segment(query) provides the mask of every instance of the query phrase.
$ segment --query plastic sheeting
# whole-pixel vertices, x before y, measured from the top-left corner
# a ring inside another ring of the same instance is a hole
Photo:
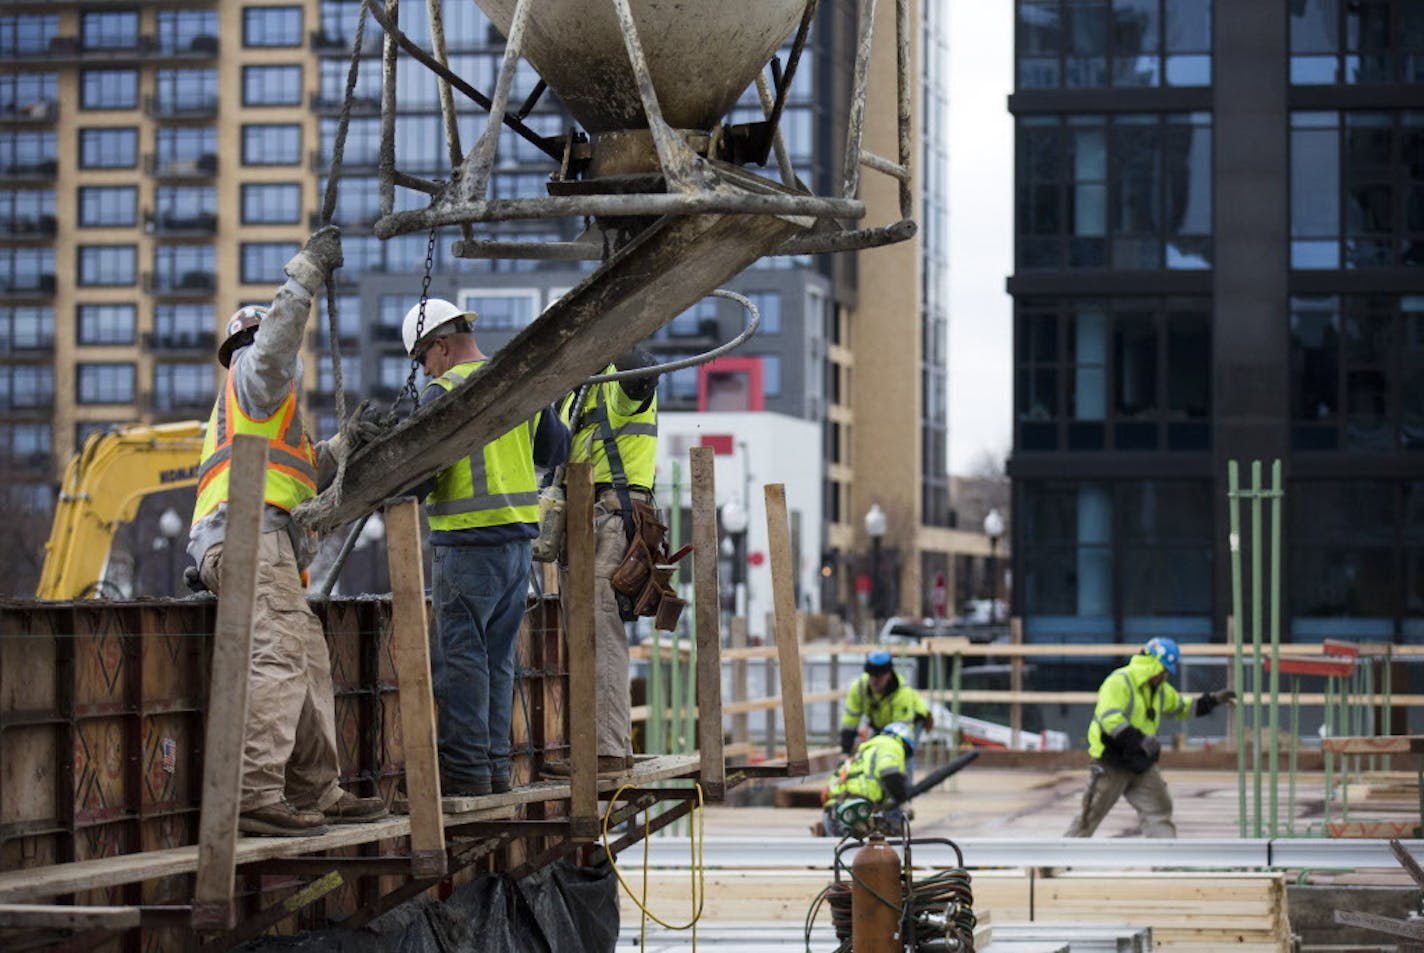
[[[463,953],[612,953],[619,932],[618,884],[610,866],[581,867],[560,861],[516,882],[503,875],[485,875],[459,888],[443,903],[424,894],[394,909],[359,930],[328,929],[291,936],[263,938],[238,947],[244,953]]]

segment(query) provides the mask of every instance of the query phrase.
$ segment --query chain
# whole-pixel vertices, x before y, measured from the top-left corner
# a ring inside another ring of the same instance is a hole
[[[413,341],[418,343],[423,335],[430,286],[432,281],[434,249],[437,238],[437,227],[432,227],[428,239],[416,330]],[[417,375],[421,368],[421,361],[412,356],[410,370],[405,384],[392,403],[390,412],[394,413],[401,400],[408,395],[411,399],[413,406],[418,406],[418,396],[415,384]]]

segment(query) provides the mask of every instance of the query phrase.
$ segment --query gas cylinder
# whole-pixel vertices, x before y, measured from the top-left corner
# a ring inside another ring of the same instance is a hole
[[[874,832],[852,859],[852,953],[901,953],[903,946],[899,934],[902,907],[901,860],[896,850],[889,846],[881,832]]]

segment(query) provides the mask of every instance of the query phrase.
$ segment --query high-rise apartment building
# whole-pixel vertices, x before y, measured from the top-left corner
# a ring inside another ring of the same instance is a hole
[[[1203,0],[1017,0],[1017,88],[1009,103],[1017,124],[1017,260],[1010,286],[1015,302],[1015,596],[1028,640],[1042,642],[1133,642],[1158,634],[1194,641],[1223,640],[1232,604],[1227,495],[1228,461],[1282,460],[1285,474],[1283,634],[1304,641],[1327,636],[1400,642],[1424,639],[1424,166],[1424,5],[1406,0],[1360,3],[1314,0],[1228,3]]]
[[[14,505],[48,508],[58,469],[90,431],[120,422],[203,417],[219,379],[213,351],[221,323],[238,305],[269,300],[284,263],[318,222],[361,4],[356,0],[225,3],[51,1],[8,3],[0,23],[0,409],[8,500]],[[918,240],[855,255],[765,258],[730,284],[758,304],[763,328],[728,367],[670,373],[661,384],[660,404],[668,413],[706,408],[705,374],[755,369],[758,407],[818,422],[824,431],[823,603],[845,603],[870,551],[861,520],[873,502],[890,515],[882,577],[886,612],[928,606],[927,579],[947,569],[955,545],[946,476],[945,357],[945,13],[931,3],[916,22]],[[498,349],[588,271],[570,262],[460,259],[450,253],[458,231],[377,240],[381,31],[368,20],[334,217],[343,230],[346,264],[340,275],[336,336],[345,390],[380,403],[394,399],[410,373],[398,331],[404,311],[419,299],[427,251],[431,250],[432,292],[478,310],[484,350]],[[781,123],[797,174],[821,195],[835,192],[842,174],[840,144],[854,51],[856,3],[823,1]],[[433,73],[403,55],[397,69],[396,161],[403,171],[434,178],[449,176],[449,157]],[[479,89],[493,89],[504,41],[471,0],[445,0],[442,17],[450,66]],[[665,357],[696,353],[732,336],[744,318],[735,303],[710,297],[660,330],[651,343]],[[895,155],[893,5],[882,3],[866,144],[883,155]],[[312,317],[306,375],[311,426],[322,436],[335,430],[331,336],[324,303]],[[506,132],[490,187],[493,197],[542,196],[551,163],[537,148]],[[875,224],[897,218],[894,180],[868,171],[861,181]],[[582,223],[528,222],[498,225],[488,237],[573,238]],[[554,93],[545,93],[524,121],[541,134],[558,135],[570,125]],[[415,41],[429,45],[424,2],[401,4],[400,25]],[[484,112],[459,98],[461,146],[468,150],[484,123]],[[521,63],[511,99],[523,103],[538,79]],[[753,90],[738,105],[733,122],[761,116]],[[426,201],[422,195],[397,189],[398,208]]]

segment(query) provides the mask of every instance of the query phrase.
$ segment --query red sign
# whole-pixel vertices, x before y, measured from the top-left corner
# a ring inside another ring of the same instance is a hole
[[[945,576],[942,572],[936,574],[932,591],[932,601],[934,613],[937,618],[944,618],[947,608],[947,589]]]
[[[854,587],[857,594],[869,595],[872,589],[872,582],[871,577],[867,574],[860,574],[855,577]]]
[[[732,455],[734,451],[734,436],[729,434],[721,434],[711,435],[705,434],[701,436],[700,446],[713,448],[714,455]]]
[[[748,554],[747,559],[748,564],[754,567],[760,566],[764,563],[766,558],[763,552],[759,551],[753,551]]]

